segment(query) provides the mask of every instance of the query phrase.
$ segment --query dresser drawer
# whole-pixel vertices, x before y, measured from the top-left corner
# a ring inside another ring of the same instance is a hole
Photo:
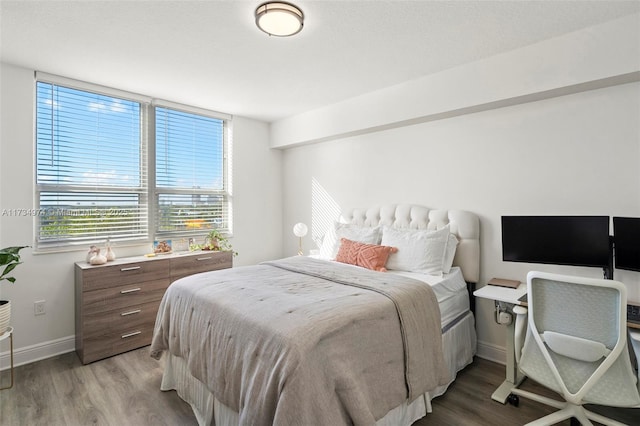
[[[110,333],[124,332],[129,329],[134,328],[138,328],[147,325],[154,325],[160,300],[143,304],[130,306],[107,312],[96,312],[84,315],[84,319],[83,338],[88,339]]]
[[[172,258],[170,266],[171,270],[171,280],[174,281],[180,278],[197,273],[223,269],[232,267],[232,259],[233,255],[231,251],[219,252],[208,252],[204,251],[198,254]]]
[[[83,291],[86,291],[111,287],[160,279],[169,276],[170,266],[169,258],[164,260],[146,261],[108,265],[86,269],[83,273]]]
[[[91,291],[86,291],[82,293],[82,317],[86,319],[87,315],[123,309],[133,306],[161,300],[167,287],[171,284],[169,278],[165,277],[154,281],[139,282],[108,288]]]
[[[84,346],[81,357],[83,363],[88,363],[134,349],[149,345],[151,342],[154,326],[155,325],[152,324],[139,327],[130,327],[120,332],[112,332],[84,339]]]

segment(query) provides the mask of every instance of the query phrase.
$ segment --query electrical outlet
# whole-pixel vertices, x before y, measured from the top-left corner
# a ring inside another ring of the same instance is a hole
[[[500,312],[498,316],[498,322],[499,324],[510,325],[512,321],[512,315],[508,312]]]
[[[34,315],[43,315],[46,313],[45,306],[45,300],[40,300],[42,301],[35,301],[34,304]]]

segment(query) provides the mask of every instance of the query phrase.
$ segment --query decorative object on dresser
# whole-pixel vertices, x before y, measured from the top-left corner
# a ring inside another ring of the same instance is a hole
[[[150,344],[158,306],[167,287],[173,282],[188,275],[232,267],[232,252],[228,251],[218,252],[198,252],[179,254],[150,258],[143,256],[118,259],[106,265],[94,266],[81,262],[75,263],[76,309],[76,351],[81,361],[85,364]]]
[[[91,245],[86,255],[86,257],[85,259],[87,263],[91,263],[91,258],[95,256],[96,256],[97,253],[99,253],[99,249],[95,245]]]
[[[107,239],[105,247],[105,256],[108,262],[109,261],[114,261],[116,258],[115,252],[113,250],[111,244],[110,239]]]
[[[154,241],[153,248],[154,253],[157,254],[168,254],[172,253],[172,241],[170,240],[161,240],[159,241]]]
[[[2,268],[2,272],[0,274],[0,281],[6,280],[13,283],[17,280],[12,276],[8,276],[21,262],[20,253],[19,255],[20,250],[28,246],[19,246],[15,247],[11,247],[0,249],[0,268]],[[9,300],[0,300],[0,334],[2,334],[9,328],[11,312],[11,305]]]
[[[102,265],[107,263],[107,257],[104,255],[100,253],[100,249],[95,247],[94,252],[89,261],[90,265]]]
[[[231,244],[226,236],[216,229],[211,229],[208,233],[205,239],[205,243],[202,248],[203,250],[216,251],[228,251],[232,250]]]
[[[189,246],[189,250],[218,251],[231,251],[235,257],[238,253],[234,251],[230,242],[227,236],[217,229],[211,229],[206,236],[202,245],[194,243],[193,238],[190,238]]]

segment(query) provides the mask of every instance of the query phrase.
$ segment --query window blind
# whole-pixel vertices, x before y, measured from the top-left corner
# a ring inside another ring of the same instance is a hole
[[[56,247],[105,240],[148,240],[148,216],[147,147],[143,134],[145,105],[139,102],[54,84],[49,82],[37,81],[36,89],[36,173],[38,212],[36,239],[39,248]]]
[[[230,212],[227,173],[227,120],[165,107],[155,107],[156,207],[156,236],[200,234],[209,229],[215,228],[230,233]]]

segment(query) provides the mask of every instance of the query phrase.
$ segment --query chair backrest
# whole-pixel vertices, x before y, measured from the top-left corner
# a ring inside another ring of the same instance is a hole
[[[640,404],[640,397],[629,359],[626,336],[626,288],[622,283],[611,280],[585,278],[532,271],[528,275],[528,331],[519,366],[526,375],[563,395],[566,400],[576,404],[586,402],[617,406],[635,406]]]

